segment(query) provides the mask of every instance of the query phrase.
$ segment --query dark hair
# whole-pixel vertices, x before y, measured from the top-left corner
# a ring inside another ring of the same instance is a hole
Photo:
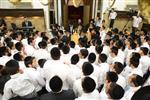
[[[117,82],[118,78],[118,75],[114,72],[107,72],[106,75],[106,80],[109,82]]]
[[[116,43],[117,48],[120,49],[121,49],[122,46],[123,48],[123,42],[120,40],[119,39]]]
[[[140,75],[134,74],[133,73],[134,78],[133,76],[132,81],[135,86],[136,87],[141,86],[143,83],[143,79]]]
[[[88,62],[84,62],[82,66],[82,71],[84,75],[89,75],[93,73],[94,69],[91,63]]]
[[[107,92],[111,98],[111,99],[115,99],[116,100],[117,99],[118,100],[122,98],[125,92],[123,88],[119,85],[114,82],[110,83],[109,87],[110,86]]]
[[[61,51],[62,49],[62,48],[64,45],[62,42],[58,44],[58,47]]]
[[[5,65],[5,69],[8,74],[12,75],[16,74],[19,70],[19,65],[17,61],[12,59],[8,61]]]
[[[111,48],[111,52],[115,54],[116,56],[118,53],[118,48],[114,46]]]
[[[78,54],[74,54],[71,58],[71,64],[77,64],[79,62],[79,58]]]
[[[65,45],[62,47],[62,51],[64,54],[68,54],[70,50],[69,46]]]
[[[123,71],[124,67],[122,63],[118,62],[115,62],[113,67],[115,70],[117,74],[119,74]]]
[[[70,41],[70,43],[69,44],[71,48],[75,48],[75,42],[74,41]]]
[[[51,44],[54,45],[56,44],[56,39],[54,38],[53,37],[50,41]]]
[[[101,53],[103,50],[103,46],[101,46],[97,45],[96,47],[95,45],[95,50],[98,54],[102,54]]]
[[[89,77],[85,77],[82,82],[82,86],[83,90],[85,93],[89,93],[93,92],[96,86],[96,85],[95,81],[91,78]]]
[[[11,49],[13,48],[14,44],[13,42],[7,42],[7,46]]]
[[[15,48],[19,51],[21,51],[22,47],[23,49],[23,44],[21,42],[17,42],[15,45]]]
[[[140,50],[144,53],[142,54],[147,55],[149,51],[147,47],[141,47]]]
[[[59,60],[61,55],[60,50],[56,47],[55,47],[51,49],[50,53],[53,60]]]
[[[91,63],[94,63],[96,59],[96,57],[95,53],[90,53],[88,57],[88,61]]]
[[[43,68],[44,65],[47,60],[45,59],[39,59],[38,62],[38,66],[39,64],[40,68]]]
[[[47,46],[47,42],[46,41],[42,41],[38,43],[38,46],[43,49],[45,49]]]
[[[21,54],[19,53],[21,52],[19,52],[15,54],[14,53],[13,58],[18,61],[22,61],[22,57],[23,58]]]
[[[62,89],[63,83],[62,79],[58,76],[53,76],[55,77],[52,77],[49,83],[49,85],[52,91],[54,92],[58,92]]]
[[[35,59],[35,57],[29,56],[28,56],[24,59],[24,63],[26,67],[28,67],[30,66],[28,65],[33,63],[33,59]]]
[[[29,46],[34,40],[34,38],[30,37],[27,39]]]
[[[99,60],[103,63],[107,61],[107,55],[103,53],[99,55]]]
[[[130,60],[130,64],[132,64],[136,69],[138,67],[139,63],[139,59],[134,57],[131,57]]]
[[[80,51],[81,55],[85,58],[87,57],[89,52],[88,51],[87,49],[81,49]]]

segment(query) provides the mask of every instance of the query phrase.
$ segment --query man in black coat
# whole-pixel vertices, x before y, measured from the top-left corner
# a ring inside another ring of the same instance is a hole
[[[27,17],[25,17],[23,22],[22,23],[22,27],[24,32],[28,32],[33,31],[32,22],[27,19]]]

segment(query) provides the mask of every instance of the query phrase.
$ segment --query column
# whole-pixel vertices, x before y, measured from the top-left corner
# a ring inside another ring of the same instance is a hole
[[[58,25],[60,25],[61,27],[62,23],[62,0],[58,0]]]
[[[58,24],[58,0],[54,0],[54,5],[55,17],[55,23]]]
[[[95,17],[95,2],[97,1],[93,0],[93,4],[92,11],[92,19],[96,18]]]

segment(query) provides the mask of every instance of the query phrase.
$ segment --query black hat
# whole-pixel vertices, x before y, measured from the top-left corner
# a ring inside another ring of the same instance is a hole
[[[132,97],[132,99],[130,100],[150,100],[150,86],[144,86],[146,87],[142,87],[137,91],[136,91]]]

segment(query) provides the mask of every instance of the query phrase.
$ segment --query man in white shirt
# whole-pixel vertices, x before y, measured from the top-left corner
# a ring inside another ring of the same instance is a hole
[[[139,25],[142,21],[142,18],[138,15],[137,16],[133,16],[133,22],[132,27],[132,31],[134,34],[139,27]]]
[[[45,74],[46,83],[46,87],[47,91],[51,91],[50,87],[49,86],[49,81],[52,77],[56,75],[60,77],[61,78],[63,82],[63,86],[62,89],[66,90],[73,87],[72,86],[74,80],[71,74],[69,73],[71,72],[69,66],[63,63],[64,62],[60,60],[60,56],[61,56],[60,50],[56,47],[55,47],[53,48],[52,48],[50,53],[51,55],[52,60],[47,60],[44,65],[43,69]]]
[[[46,50],[47,44],[45,41],[41,41],[40,43],[39,41],[38,47],[39,45],[39,49],[34,51],[33,55],[37,60],[42,59],[50,59],[50,55],[48,51]]]
[[[36,96],[36,93],[34,93],[35,88],[33,84],[30,82],[28,77],[23,74],[20,74],[19,69],[19,65],[17,61],[13,60],[9,60],[6,64],[6,68],[5,66],[6,72],[11,75],[11,79],[8,81],[6,83],[4,87],[4,93],[2,99],[3,100],[8,100],[12,98],[17,96],[24,97],[28,98],[29,100],[29,94],[31,98],[33,97]],[[31,96],[30,94],[34,94],[32,96],[32,97]]]
[[[109,16],[110,23],[109,28],[113,28],[114,22],[117,16],[117,14],[114,10],[114,8],[112,8],[112,9]]]
[[[41,94],[40,93],[42,92],[39,92],[43,90],[41,89],[45,86],[45,82],[44,79],[40,74],[38,70],[37,72],[37,62],[35,58],[30,56],[27,56],[24,61],[25,64],[27,68],[24,70],[24,74],[28,76],[30,80],[33,84],[35,86],[35,90],[40,96]]]
[[[82,97],[78,97],[77,99],[74,100],[99,100],[100,97],[99,94],[98,90],[94,89],[96,88],[96,84],[94,80],[93,79],[89,77],[85,77],[82,81],[81,86],[82,84],[82,88],[84,92],[81,96]]]

